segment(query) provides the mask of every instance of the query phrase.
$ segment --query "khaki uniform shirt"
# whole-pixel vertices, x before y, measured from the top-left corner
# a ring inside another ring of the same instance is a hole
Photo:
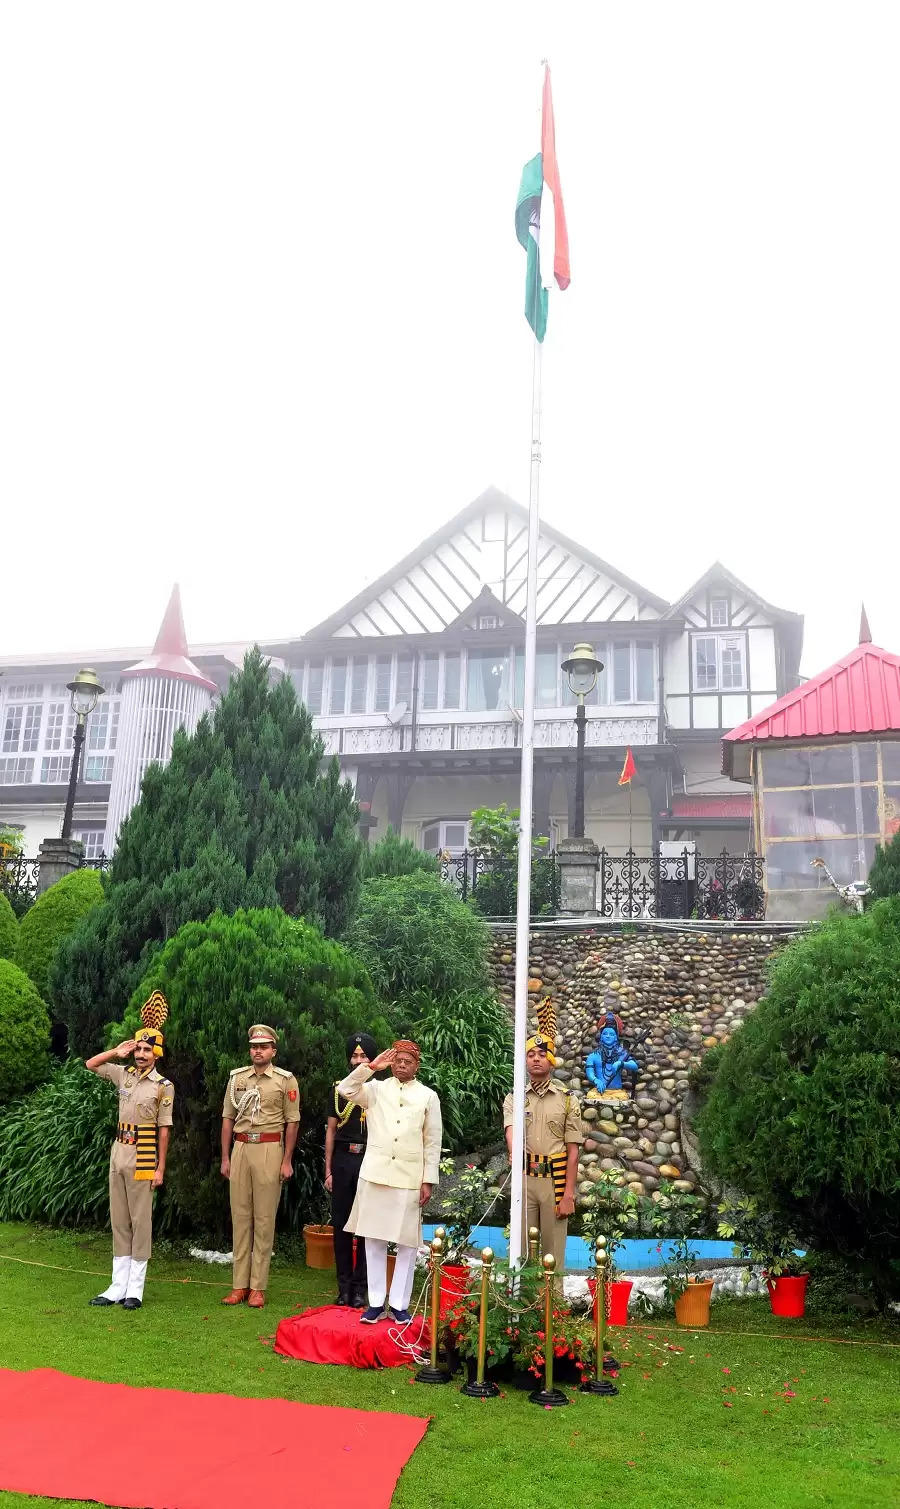
[[[582,1144],[584,1137],[578,1100],[563,1084],[551,1078],[545,1091],[540,1095],[529,1086],[525,1090],[525,1131],[526,1151],[537,1157],[556,1157],[565,1154],[567,1144]],[[504,1128],[513,1125],[513,1097],[510,1092],[504,1101]]]
[[[115,1085],[119,1093],[118,1122],[136,1125],[151,1125],[171,1127],[173,1120],[174,1087],[171,1081],[161,1076],[155,1067],[142,1075],[135,1066],[109,1062],[98,1067],[91,1072]],[[111,1167],[123,1172],[134,1168],[136,1159],[136,1145],[114,1141],[111,1150]]]
[[[285,1124],[300,1122],[299,1088],[295,1076],[288,1071],[270,1063],[260,1075],[251,1065],[231,1071],[223,1103],[222,1119],[234,1120],[234,1133],[262,1132],[267,1133],[282,1133]],[[246,1091],[254,1089],[259,1091],[260,1100],[258,1112],[254,1112],[253,1102],[248,1102],[239,1116],[238,1107]]]
[[[373,1079],[369,1065],[360,1065],[337,1085],[338,1094],[366,1109],[367,1148],[360,1171],[360,1178],[373,1183],[404,1189],[418,1189],[423,1182],[436,1186],[438,1182],[442,1131],[440,1103],[436,1093],[415,1079],[402,1083],[393,1076],[383,1081]]]

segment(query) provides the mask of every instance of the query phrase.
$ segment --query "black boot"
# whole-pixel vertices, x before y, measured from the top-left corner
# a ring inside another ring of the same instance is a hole
[[[349,1304],[355,1309],[365,1309],[368,1305],[368,1298],[367,1289],[365,1285],[354,1284],[351,1293]]]
[[[348,1285],[341,1284],[334,1304],[341,1307],[350,1307],[352,1302]]]

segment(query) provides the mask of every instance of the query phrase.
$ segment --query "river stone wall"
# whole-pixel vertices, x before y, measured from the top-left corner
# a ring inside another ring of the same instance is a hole
[[[585,1141],[579,1165],[578,1196],[583,1198],[602,1174],[611,1173],[615,1181],[638,1194],[653,1195],[667,1179],[680,1190],[704,1193],[681,1138],[681,1109],[689,1088],[688,1074],[709,1047],[729,1040],[764,992],[768,962],[787,940],[784,934],[677,931],[606,932],[546,930],[530,934],[529,1023],[540,998],[552,996],[558,1016],[556,1076],[582,1097],[591,1086],[585,1075],[585,1057],[593,1050],[598,1018],[608,1010],[622,1017],[626,1042],[651,1032],[635,1054],[641,1066],[633,1101],[597,1106],[582,1102]],[[514,934],[499,930],[493,944],[493,972],[498,991],[512,1013],[514,994]]]

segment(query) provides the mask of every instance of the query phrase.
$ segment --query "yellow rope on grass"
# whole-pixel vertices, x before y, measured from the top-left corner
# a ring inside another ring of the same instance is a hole
[[[675,1334],[684,1336],[690,1334],[698,1338],[725,1337],[753,1337],[759,1339],[779,1340],[847,1345],[865,1347],[883,1347],[900,1350],[900,1343],[861,1340],[826,1336],[795,1335],[763,1332],[711,1330],[704,1327],[696,1330],[688,1326],[679,1329]],[[666,1334],[667,1339],[673,1332],[673,1327],[630,1327],[622,1328],[634,1334]]]
[[[87,1270],[46,1263],[5,1254],[0,1254],[0,1261],[8,1261],[28,1266],[54,1271],[101,1278],[105,1277],[109,1270]],[[190,1276],[183,1278],[162,1277],[148,1274],[147,1282],[200,1286],[221,1288],[231,1280],[225,1276],[219,1282],[194,1278]],[[287,1293],[301,1293],[296,1290],[286,1290]]]

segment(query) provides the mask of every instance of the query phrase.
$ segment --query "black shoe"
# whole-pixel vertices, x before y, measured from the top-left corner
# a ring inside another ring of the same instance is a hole
[[[342,1287],[339,1291],[337,1296],[334,1302],[336,1306],[343,1307],[351,1307],[351,1302],[350,1293],[348,1288]]]
[[[142,1306],[142,1302],[140,1299],[133,1297],[127,1297],[121,1303],[123,1309],[130,1311],[140,1309]]]
[[[89,1306],[100,1307],[105,1307],[114,1305],[116,1302],[102,1295],[98,1295],[89,1301]]]
[[[350,1306],[355,1309],[361,1309],[366,1308],[368,1303],[367,1290],[364,1288],[353,1288],[349,1301]]]

